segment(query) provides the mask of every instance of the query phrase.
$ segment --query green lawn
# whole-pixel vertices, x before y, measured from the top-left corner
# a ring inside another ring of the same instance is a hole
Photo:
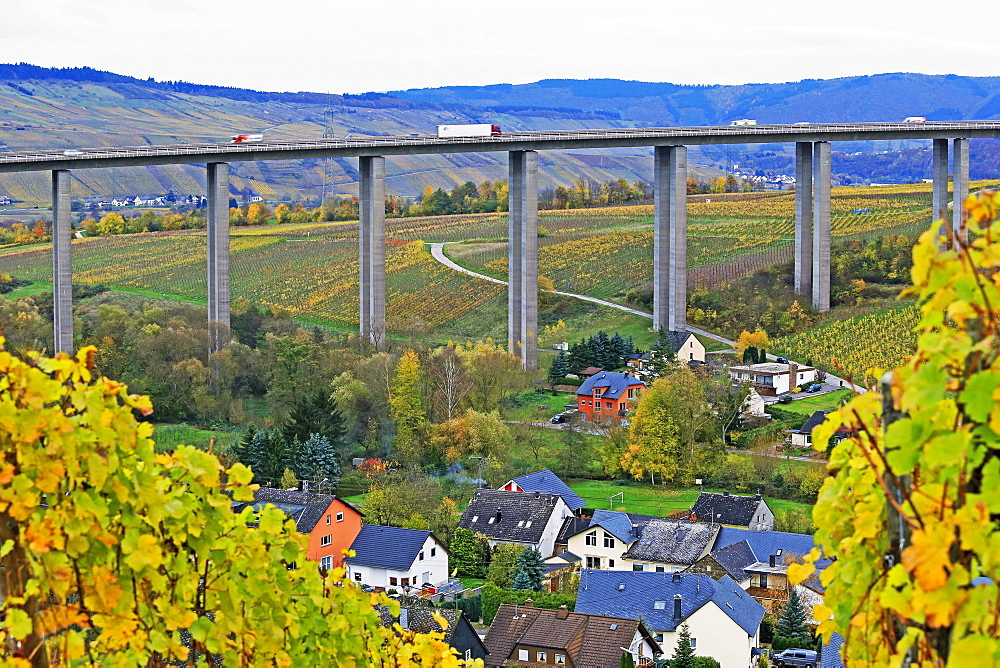
[[[811,396],[801,399],[797,399],[788,404],[779,404],[778,406],[783,410],[807,416],[811,416],[816,410],[833,410],[839,407],[841,400],[852,397],[854,391],[846,389],[844,390],[839,390],[821,395]]]
[[[212,438],[215,438],[214,451],[218,455],[227,452],[243,435],[239,432],[217,431],[204,429],[185,424],[156,424],[154,428],[153,438],[158,452],[171,450],[183,444],[190,445],[207,450]]]
[[[514,398],[515,406],[505,411],[505,419],[515,421],[547,422],[553,416],[565,410],[564,405],[571,404],[576,404],[576,394],[558,392],[554,397],[550,392],[540,393],[532,391],[523,393]]]
[[[685,510],[693,506],[700,492],[697,488],[688,489],[654,488],[650,484],[630,486],[617,485],[612,481],[584,480],[573,480],[568,482],[570,488],[584,499],[590,508],[610,509],[656,516],[665,516],[676,511]],[[764,497],[773,513],[780,510],[801,509],[810,512],[812,505],[787,500]],[[722,492],[722,489],[707,488],[703,491]],[[620,495],[611,502],[608,498],[617,494],[623,494],[624,501]]]

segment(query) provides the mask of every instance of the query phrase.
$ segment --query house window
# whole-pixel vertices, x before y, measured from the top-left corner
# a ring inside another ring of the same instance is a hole
[[[518,660],[523,661],[528,661],[529,653],[527,649],[518,649]]]
[[[604,532],[604,539],[603,543],[605,548],[614,548],[615,546],[614,537],[606,532]]]
[[[611,409],[613,408],[613,403],[609,401],[604,403],[606,408]]]
[[[430,554],[431,558],[435,557],[436,555],[436,547],[432,547],[431,550]]]
[[[586,534],[585,539],[585,544],[588,546],[597,546],[597,539],[596,530]]]
[[[536,654],[536,660],[539,662],[546,662],[547,660],[547,653],[542,651],[537,651]]]
[[[627,395],[628,399],[633,399],[634,397],[634,393],[635,389],[630,387],[628,390]]]
[[[600,564],[601,560],[600,557],[587,556],[586,559],[587,569],[600,569]]]
[[[767,576],[766,572],[759,574],[759,587],[764,588],[768,588]]]
[[[565,654],[554,654],[554,661],[556,665],[565,665],[566,663]]]
[[[690,639],[690,645],[692,649],[696,648],[696,638],[692,637]]]
[[[610,569],[615,567],[615,560],[613,559],[608,559],[608,568]]]
[[[321,558],[321,568],[328,570],[332,568],[332,556],[325,556]]]
[[[595,405],[595,411],[600,411],[602,410],[602,406],[600,401],[597,401]]]
[[[337,522],[343,522],[344,520],[344,513],[342,512],[338,512],[337,515]]]
[[[402,578],[401,585],[404,586],[408,586],[410,583],[410,578],[406,577],[408,578]]]
[[[419,560],[424,560],[425,556],[424,551],[421,551],[419,554]]]
[[[328,546],[332,544],[332,535],[324,535],[321,539],[321,546]]]
[[[644,564],[638,563],[634,563],[633,566],[633,571],[638,572],[642,572],[644,569]]]
[[[399,583],[397,577],[390,577],[389,580],[391,586],[395,586]]]
[[[659,565],[655,567],[655,571],[659,573],[661,573],[665,572],[665,567],[661,565]]]
[[[663,633],[656,633],[654,637],[657,643],[662,643],[663,641]]]
[[[620,403],[619,406],[619,410],[626,410],[627,406],[625,403]]]
[[[359,582],[362,580],[362,576],[361,572],[355,572],[354,575],[354,580]]]
[[[329,525],[331,524],[331,515],[326,515],[326,524]]]

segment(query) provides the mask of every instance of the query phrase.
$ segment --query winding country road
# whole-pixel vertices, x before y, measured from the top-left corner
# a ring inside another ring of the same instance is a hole
[[[427,242],[432,256],[435,260],[455,271],[487,281],[506,286],[507,282],[499,279],[474,272],[459,265],[445,255],[444,250],[445,243],[461,243],[459,242]],[[623,306],[612,302],[581,294],[560,291],[556,291],[557,294],[579,299],[640,316],[652,320],[652,315],[648,313]],[[734,345],[733,341],[712,333],[689,325],[686,329],[695,334],[706,337],[730,346]],[[851,383],[829,373],[824,383],[835,388],[852,388]],[[859,393],[865,393],[865,388],[854,386],[854,390]],[[768,355],[769,359],[776,360],[776,356]]]

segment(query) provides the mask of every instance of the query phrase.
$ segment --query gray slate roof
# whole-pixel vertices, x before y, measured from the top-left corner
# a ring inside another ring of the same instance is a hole
[[[691,510],[699,521],[741,526],[749,526],[762,499],[761,495],[747,496],[702,492]]]
[[[756,561],[767,562],[769,555],[776,554],[779,548],[783,554],[793,554],[802,556],[809,552],[815,545],[813,535],[772,531],[752,530],[740,528],[722,527],[715,541],[713,551],[740,541],[746,541],[756,557]]]
[[[577,395],[593,396],[593,388],[607,388],[601,396],[610,399],[616,399],[624,395],[629,386],[639,385],[646,386],[644,382],[629,374],[606,371],[602,371],[587,379],[576,392]]]
[[[648,521],[642,529],[639,537],[623,556],[627,559],[643,561],[690,565],[709,552],[720,529],[718,525],[680,520],[657,519]]]
[[[496,540],[524,543],[536,543],[540,541],[546,525],[555,509],[562,501],[560,496],[555,494],[531,493],[481,489],[476,491],[458,523],[458,527],[469,529]]]
[[[357,555],[345,559],[345,563],[399,571],[408,570],[416,559],[421,548],[431,531],[365,524],[350,547]],[[444,549],[443,545],[439,544],[439,548]]]
[[[619,540],[626,544],[631,544],[637,540],[636,530],[634,530],[632,522],[626,513],[596,509],[590,523],[590,527],[600,526],[612,534]]]
[[[675,631],[685,620],[711,600],[750,636],[756,632],[765,613],[764,608],[727,575],[717,581],[707,575],[698,573],[662,573],[594,570],[583,570],[581,574],[575,611],[643,620],[651,631]],[[674,619],[674,600],[676,595],[681,595],[681,619]]]
[[[743,568],[759,561],[747,542],[743,540],[726,546],[712,552],[710,556],[717,561],[736,582],[743,582],[751,576]]]
[[[814,428],[818,426],[824,422],[826,418],[826,412],[821,410],[814,412],[800,428],[794,433],[805,434],[811,434]]]
[[[586,506],[586,502],[568,487],[568,485],[548,469],[538,471],[511,479],[525,492],[536,492],[556,494],[560,495],[567,504],[571,510],[575,511]]]
[[[695,336],[691,332],[685,331],[667,331],[659,336],[669,342],[675,351],[679,351],[687,341],[689,337]]]
[[[296,527],[300,533],[307,534],[311,532],[326,512],[332,502],[338,498],[334,495],[320,494],[262,487],[254,492],[255,501],[251,504],[247,502],[233,502],[233,512],[241,512],[247,505],[251,505],[256,509],[260,509],[267,503],[283,511],[296,522]],[[341,499],[342,503],[355,512],[361,513]]]

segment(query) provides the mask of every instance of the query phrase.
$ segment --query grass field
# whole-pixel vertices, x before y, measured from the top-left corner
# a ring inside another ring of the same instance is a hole
[[[591,508],[610,509],[656,516],[666,516],[673,512],[690,508],[697,499],[700,490],[696,488],[688,489],[654,488],[650,485],[633,485],[624,486],[611,481],[589,480],[572,480],[567,483],[571,489],[583,498]],[[773,512],[792,509],[811,510],[811,505],[786,500],[764,497]],[[611,502],[610,497],[623,493],[624,499],[617,497]],[[705,488],[709,492],[721,492],[725,490]]]
[[[215,454],[222,454],[228,452],[230,448],[240,440],[242,434],[238,432],[215,431],[204,429],[185,424],[156,424],[154,428],[153,438],[158,452],[174,449],[180,445],[190,445],[207,450],[213,438],[215,439],[214,450]]]
[[[816,410],[832,410],[839,407],[841,401],[853,396],[853,390],[846,389],[795,400],[788,404],[779,404],[782,410],[806,416],[811,416]]]

